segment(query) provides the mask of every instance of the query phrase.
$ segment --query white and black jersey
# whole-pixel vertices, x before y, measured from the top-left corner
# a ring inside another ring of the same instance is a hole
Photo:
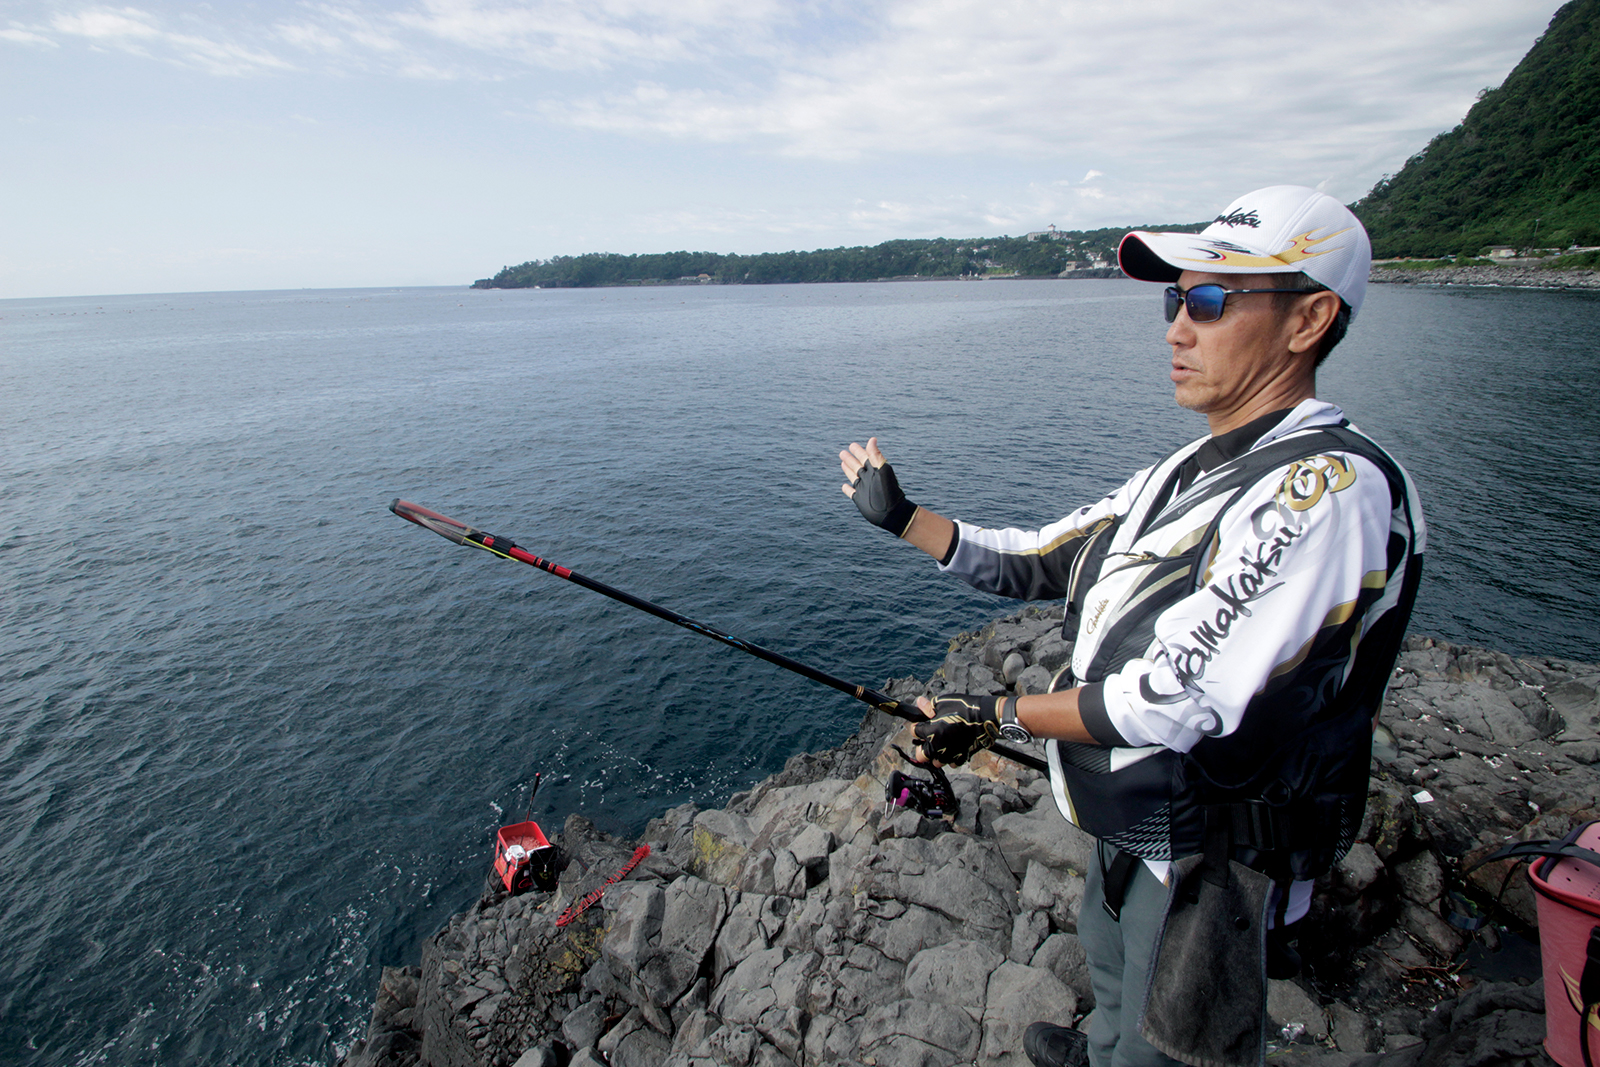
[[[1425,526],[1408,475],[1329,404],[1311,399],[1225,437],[1192,442],[1098,501],[1038,531],[990,530],[959,522],[957,548],[943,568],[980,589],[1022,599],[1067,598],[1072,677],[1086,727],[1100,744],[1049,743],[1056,800],[1067,819],[1141,859],[1163,861],[1200,850],[1206,806],[1235,805],[1236,840],[1282,856],[1296,878],[1326,867],[1349,846],[1365,799],[1371,728],[1410,612],[1425,543]]]

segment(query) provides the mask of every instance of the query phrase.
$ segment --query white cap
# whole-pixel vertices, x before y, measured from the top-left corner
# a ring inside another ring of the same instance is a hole
[[[1362,224],[1351,211],[1332,197],[1306,187],[1282,185],[1263,188],[1240,197],[1199,234],[1133,231],[1126,235],[1119,246],[1119,265],[1127,276],[1144,281],[1175,282],[1183,270],[1211,273],[1266,274],[1301,272],[1338,294],[1351,309],[1352,317],[1360,310],[1372,261],[1370,241]]]

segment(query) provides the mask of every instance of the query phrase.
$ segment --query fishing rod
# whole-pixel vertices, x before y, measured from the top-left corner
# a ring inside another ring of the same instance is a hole
[[[499,557],[519,561],[727,645],[858,699],[878,710],[914,723],[929,721],[911,702],[900,702],[882,692],[847,681],[769,649],[756,645],[532,554],[509,539],[490,534],[433,511],[397,498],[389,505],[392,512],[459,545],[477,547]],[[997,744],[991,748],[995,754],[1044,773],[1049,768],[1039,757]]]

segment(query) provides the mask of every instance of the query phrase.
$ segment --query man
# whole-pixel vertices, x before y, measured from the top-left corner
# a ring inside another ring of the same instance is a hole
[[[1315,373],[1363,303],[1371,244],[1359,221],[1334,199],[1304,187],[1276,186],[1242,196],[1200,234],[1132,232],[1119,246],[1120,267],[1132,278],[1164,283],[1175,400],[1207,418],[1210,433],[1139,473],[1104,499],[1036,532],[986,529],[952,521],[907,501],[874,438],[839,453],[849,494],[869,520],[917,546],[974,587],[1021,599],[1066,598],[1065,636],[1076,641],[1069,669],[1050,692],[1013,697],[955,693],[919,702],[931,720],[915,729],[925,757],[956,764],[998,739],[1046,739],[1054,797],[1064,816],[1099,839],[1079,922],[1097,1002],[1087,1035],[1035,1023],[1024,1044],[1035,1064],[1168,1064],[1209,1055],[1205,1032],[1233,1024],[1246,1046],[1258,1041],[1268,962],[1286,958],[1284,944],[1243,941],[1247,995],[1201,1006],[1215,1015],[1154,1020],[1167,955],[1154,959],[1164,919],[1174,940],[1169,885],[1181,882],[1185,901],[1201,900],[1197,871],[1214,884],[1260,881],[1265,920],[1279,931],[1307,913],[1311,884],[1352,845],[1365,802],[1372,729],[1415,596],[1425,538],[1421,511],[1405,472],[1315,394]],[[1229,967],[1242,949],[1214,939],[1182,946],[1190,967],[1197,952]],[[1220,1047],[1241,1044],[1232,1031],[1216,1037]]]

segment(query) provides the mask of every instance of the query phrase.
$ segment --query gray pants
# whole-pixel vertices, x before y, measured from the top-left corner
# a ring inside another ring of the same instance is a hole
[[[1103,877],[1099,863],[1091,863],[1078,924],[1079,937],[1086,953],[1096,1003],[1088,1031],[1090,1060],[1093,1067],[1167,1067],[1181,1063],[1156,1050],[1137,1032],[1156,938],[1160,930],[1168,896],[1167,887],[1158,881],[1143,862],[1137,862],[1129,879],[1118,923],[1105,911]],[[1100,858],[1108,868],[1118,850],[1100,843]]]

